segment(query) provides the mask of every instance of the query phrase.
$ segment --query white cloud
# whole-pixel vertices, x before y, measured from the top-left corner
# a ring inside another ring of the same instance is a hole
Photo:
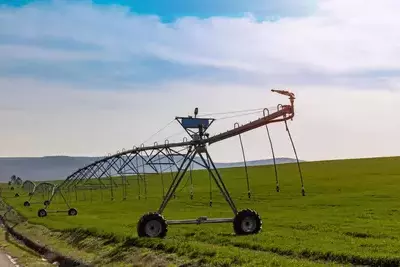
[[[400,2],[392,0],[376,1],[362,1],[326,0],[320,2],[319,9],[310,17],[285,18],[275,22],[258,23],[251,18],[213,18],[207,19],[183,18],[172,24],[161,24],[157,18],[129,15],[124,8],[95,7],[87,4],[74,5],[57,2],[53,8],[39,8],[32,6],[14,10],[6,8],[0,9],[0,34],[31,38],[49,37],[67,39],[99,46],[104,50],[95,52],[54,50],[50,48],[33,48],[27,43],[9,48],[0,45],[0,58],[9,60],[2,62],[4,67],[15,59],[48,60],[54,63],[54,69],[66,60],[70,61],[96,58],[100,61],[133,61],[148,57],[159,58],[183,64],[182,68],[200,66],[239,71],[244,78],[240,85],[214,79],[215,83],[206,82],[209,78],[200,73],[195,82],[182,77],[160,84],[157,77],[172,70],[154,65],[154,74],[144,87],[133,83],[122,91],[116,85],[105,91],[96,90],[88,83],[85,88],[67,83],[54,83],[44,79],[13,79],[0,76],[0,120],[2,124],[0,135],[0,156],[18,156],[60,154],[79,155],[102,155],[128,146],[137,145],[177,115],[187,115],[197,106],[204,112],[247,109],[274,105],[287,99],[269,94],[269,88],[292,88],[297,95],[297,114],[291,125],[300,157],[307,160],[354,157],[396,155],[400,148],[397,138],[400,128],[400,121],[393,119],[395,103],[399,103],[398,77],[385,78],[385,71],[398,71],[400,50],[399,18],[395,12],[400,9]],[[243,136],[249,159],[270,157],[265,131],[261,129]],[[211,147],[217,161],[241,160],[238,140],[233,139]],[[278,156],[293,156],[283,125],[271,126]],[[316,86],[316,79],[326,77],[343,81],[340,85],[332,83]],[[138,69],[125,65],[117,70],[110,63],[110,71],[129,73]],[[227,129],[233,126],[232,120],[214,126],[215,131]],[[161,133],[160,139],[181,130],[176,125],[168,131]],[[264,82],[263,87],[252,84],[254,76]],[[303,77],[302,84],[296,83],[291,75]],[[362,72],[382,72],[372,77]],[[282,77],[278,84],[275,77]]]
[[[194,107],[199,107],[201,113],[206,113],[257,108],[274,106],[278,103],[287,103],[286,97],[273,94],[267,88],[247,87],[225,85],[213,86],[209,84],[165,84],[157,91],[119,91],[91,92],[55,84],[16,80],[8,81],[0,80],[0,87],[14,93],[0,96],[0,109],[12,103],[14,109],[2,110],[0,116],[2,127],[0,134],[1,156],[23,156],[56,154],[79,155],[104,155],[109,152],[139,144],[175,117],[192,114]],[[392,117],[395,106],[400,100],[400,93],[377,90],[359,91],[352,88],[316,88],[292,87],[296,95],[296,117],[289,124],[297,146],[299,155],[303,159],[310,160],[339,158],[396,155],[400,148],[400,143],[396,141],[400,128],[400,123]],[[243,135],[248,159],[254,159],[270,157],[269,147],[265,130],[260,129]],[[221,161],[240,160],[241,156],[238,138],[234,138],[210,147],[215,159]],[[294,156],[283,124],[270,125],[273,140],[278,156]],[[184,136],[178,124],[174,124],[149,141],[150,145],[156,140],[163,142],[164,138],[180,131],[171,141],[180,141]],[[218,122],[209,130],[212,134],[232,128],[235,119]],[[236,118],[241,124],[253,117]]]
[[[338,73],[359,72],[380,69],[398,69],[400,64],[396,59],[400,52],[400,35],[398,30],[400,19],[395,11],[400,9],[400,2],[395,0],[369,1],[322,0],[312,16],[304,17],[283,18],[275,22],[266,21],[258,24],[252,17],[236,18],[214,17],[208,19],[182,18],[170,25],[160,23],[156,17],[129,15],[127,9],[120,7],[97,7],[86,4],[66,4],[60,1],[54,2],[54,8],[43,8],[32,6],[11,11],[5,7],[0,11],[2,20],[0,33],[15,34],[27,37],[53,36],[78,40],[103,46],[106,52],[99,55],[99,59],[109,58],[123,60],[130,56],[150,55],[182,63],[249,70],[265,74],[276,73],[280,74],[307,71],[312,71],[331,74]]]

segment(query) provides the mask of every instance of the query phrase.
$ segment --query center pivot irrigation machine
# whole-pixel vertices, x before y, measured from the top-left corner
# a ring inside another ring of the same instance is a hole
[[[239,235],[256,234],[262,229],[262,219],[256,211],[249,209],[238,211],[235,204],[230,195],[217,168],[208,151],[207,146],[239,135],[244,159],[248,191],[248,197],[251,197],[248,180],[247,167],[241,138],[241,134],[266,126],[274,160],[276,180],[276,189],[279,193],[279,186],[276,168],[275,157],[267,124],[279,122],[284,122],[294,150],[300,175],[303,197],[305,192],[300,166],[296,151],[287,123],[288,120],[292,120],[294,116],[294,94],[288,91],[280,90],[271,90],[277,93],[288,96],[290,101],[289,105],[278,105],[276,112],[271,113],[268,109],[264,109],[262,117],[243,125],[235,124],[233,129],[211,136],[207,131],[216,119],[207,117],[199,118],[197,107],[194,112],[194,116],[174,118],[190,136],[191,140],[185,138],[183,142],[173,143],[166,142],[160,145],[156,143],[152,146],[143,145],[105,157],[76,171],[54,189],[50,199],[45,204],[45,208],[38,211],[38,217],[47,217],[47,209],[56,193],[60,193],[68,207],[67,211],[56,210],[52,212],[66,212],[71,216],[77,215],[77,210],[70,207],[64,195],[79,186],[87,185],[90,179],[98,180],[100,188],[110,187],[111,199],[114,199],[113,191],[117,185],[113,177],[119,174],[122,178],[123,195],[126,199],[126,175],[136,175],[137,179],[140,199],[140,183],[144,182],[144,190],[146,195],[146,172],[144,165],[148,167],[163,178],[163,165],[173,166],[176,170],[173,175],[171,170],[172,181],[167,191],[164,191],[164,181],[162,181],[162,203],[157,211],[144,214],[138,222],[137,227],[138,237],[164,237],[167,233],[167,226],[175,224],[228,223],[233,223],[234,232]],[[201,217],[197,219],[177,220],[165,220],[162,214],[168,203],[175,195],[176,190],[189,169],[191,173],[193,163],[197,164],[207,170],[210,177],[215,183],[234,214],[233,218],[213,218]],[[104,176],[110,180],[108,185],[104,184],[101,180]],[[180,161],[175,160],[177,156],[182,157]],[[165,158],[164,162],[159,158]],[[139,158],[142,165],[138,163]]]

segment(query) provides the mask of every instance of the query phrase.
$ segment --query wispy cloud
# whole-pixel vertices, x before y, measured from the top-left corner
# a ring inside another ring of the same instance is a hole
[[[214,17],[203,19],[192,17],[183,17],[170,24],[163,24],[157,17],[132,14],[127,6],[98,6],[83,2],[73,2],[55,1],[45,6],[37,4],[28,5],[21,8],[5,7],[0,9],[0,53],[2,60],[2,75],[8,74],[7,67],[13,71],[26,62],[25,68],[40,69],[51,72],[45,79],[60,78],[54,72],[59,69],[61,73],[73,73],[65,76],[66,82],[75,79],[82,80],[75,71],[77,65],[84,67],[88,71],[103,76],[105,72],[119,74],[108,77],[112,83],[120,82],[120,75],[146,77],[149,82],[155,82],[173,67],[175,79],[185,79],[188,67],[197,73],[197,77],[208,78],[215,71],[230,71],[234,77],[237,72],[247,73],[252,81],[255,75],[263,80],[275,75],[289,79],[303,76],[311,83],[320,76],[329,77],[332,82],[341,76],[346,77],[363,75],[366,80],[372,72],[376,74],[381,72],[381,76],[398,71],[400,64],[396,59],[400,49],[396,44],[400,41],[400,35],[396,29],[400,26],[400,20],[394,11],[400,8],[399,1],[389,0],[365,3],[361,1],[326,0],[320,1],[315,13],[306,17],[289,17],[274,21],[265,21],[259,22],[250,16],[237,18],[223,17]],[[89,87],[91,81],[96,82],[94,78],[86,80]],[[35,72],[39,79],[46,77]],[[146,66],[151,66],[152,71],[148,72]],[[220,80],[227,82],[223,74]]]

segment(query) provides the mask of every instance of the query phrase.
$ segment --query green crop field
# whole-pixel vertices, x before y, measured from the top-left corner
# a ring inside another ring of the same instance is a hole
[[[284,164],[278,166],[281,191],[276,193],[273,166],[249,167],[250,184],[253,198],[248,199],[244,168],[223,169],[219,170],[239,210],[248,208],[256,210],[262,216],[263,228],[259,234],[248,236],[234,236],[232,223],[192,225],[170,225],[165,239],[137,238],[136,225],[139,219],[145,212],[158,210],[162,196],[161,176],[147,175],[147,199],[144,198],[143,185],[141,187],[142,199],[138,199],[137,181],[132,177],[128,179],[127,199],[123,202],[121,181],[115,180],[118,186],[113,186],[114,201],[110,200],[110,190],[101,191],[93,189],[69,194],[70,205],[78,210],[78,216],[68,216],[64,213],[49,213],[47,217],[41,218],[37,217],[37,212],[43,205],[44,196],[39,194],[33,197],[38,204],[33,204],[29,207],[24,207],[23,202],[28,199],[27,194],[21,191],[19,199],[11,197],[13,193],[3,189],[3,196],[10,195],[5,200],[32,223],[44,225],[49,228],[67,231],[80,231],[95,235],[113,237],[128,245],[151,248],[188,257],[194,261],[215,266],[308,266],[332,264],[343,265],[347,264],[384,266],[385,265],[400,265],[400,157],[331,161],[302,163],[306,194],[302,197],[299,176],[296,164]],[[164,213],[165,219],[194,219],[200,216],[217,217],[233,217],[233,213],[217,190],[216,186],[212,183],[212,194],[213,206],[209,207],[210,187],[208,174],[204,171],[193,171],[194,200],[190,200],[190,183],[186,177],[177,192],[176,198],[171,200]],[[49,210],[66,209],[61,198],[57,197],[55,202],[50,205]],[[170,175],[164,174],[166,187],[171,180]]]

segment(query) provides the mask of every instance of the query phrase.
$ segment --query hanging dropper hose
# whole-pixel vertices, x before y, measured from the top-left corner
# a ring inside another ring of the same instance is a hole
[[[247,186],[247,191],[248,197],[250,200],[251,196],[251,192],[249,182],[249,177],[248,173],[247,162],[246,160],[244,148],[241,136],[241,134],[237,135],[239,136],[240,143],[242,152],[244,165],[245,169],[246,178]],[[239,123],[236,122],[234,125],[234,129],[235,128],[239,127]]]

